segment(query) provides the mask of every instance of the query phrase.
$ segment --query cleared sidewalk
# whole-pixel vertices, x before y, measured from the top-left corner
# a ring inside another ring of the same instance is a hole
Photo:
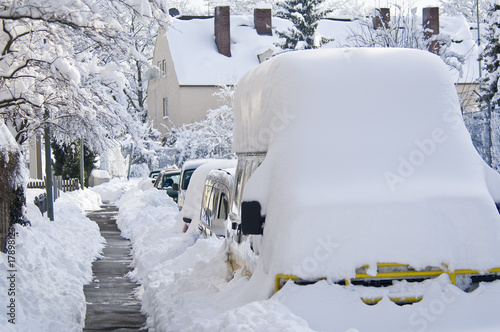
[[[116,225],[117,208],[109,205],[102,205],[103,210],[91,212],[86,216],[98,223],[102,236],[106,239],[107,243],[103,251],[103,258],[94,262],[93,267],[94,281],[84,287],[87,305],[87,311],[84,331],[137,331],[143,329],[146,319],[140,312],[140,302],[134,298],[133,293],[137,285],[131,282],[125,275],[131,270],[129,266],[132,260],[130,253],[130,241],[121,237],[120,232]]]

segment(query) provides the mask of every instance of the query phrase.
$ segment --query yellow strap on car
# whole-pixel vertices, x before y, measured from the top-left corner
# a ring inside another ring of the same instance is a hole
[[[456,275],[475,275],[500,274],[500,268],[489,269],[486,273],[482,273],[477,270],[467,269],[460,269],[452,271],[449,271],[447,265],[443,264],[444,269],[438,268],[431,268],[430,270],[414,271],[409,265],[394,263],[378,263],[377,266],[377,274],[373,276],[366,273],[357,273],[355,277],[351,279],[346,279],[342,282],[344,285],[348,285],[352,284],[352,280],[362,280],[366,279],[375,280],[392,280],[390,279],[400,280],[416,278],[434,278],[444,274],[448,275],[452,284],[456,285]],[[304,283],[314,283],[325,278],[321,278],[314,280],[304,280],[294,275],[288,274],[278,274],[275,278],[275,292],[278,292],[287,280],[301,281]],[[423,297],[409,297],[407,298],[391,298],[391,301],[398,303],[412,303],[420,301]],[[379,268],[406,268],[411,270],[409,271],[378,272]],[[375,298],[373,299],[361,299],[368,304],[377,304],[382,298]],[[366,265],[361,268],[368,268],[368,266]]]

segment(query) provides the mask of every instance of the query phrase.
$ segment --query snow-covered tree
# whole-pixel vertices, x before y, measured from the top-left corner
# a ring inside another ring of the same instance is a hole
[[[495,5],[491,9],[488,22],[488,28],[486,36],[488,43],[485,47],[483,52],[480,57],[483,62],[483,71],[485,75],[480,80],[481,85],[479,90],[482,96],[482,107],[485,108],[491,107],[494,111],[500,109],[500,93],[498,86],[500,71],[500,61],[498,57],[500,53],[500,1],[496,1]]]
[[[416,11],[395,6],[396,15],[391,17],[391,22],[387,25],[383,25],[379,28],[375,30],[372,18],[360,18],[361,28],[357,30],[351,30],[347,38],[347,44],[344,46],[353,47],[388,47],[411,48],[427,50],[430,44],[436,41],[439,43],[439,55],[446,64],[462,73],[462,65],[465,60],[464,56],[455,52],[451,51],[450,47],[452,42],[450,36],[445,34],[440,34],[436,35],[431,38],[426,38],[422,24],[417,21]]]
[[[21,153],[19,148],[4,122],[0,119],[0,209],[2,212],[0,215],[0,251],[5,252],[6,246],[6,239],[9,233],[9,229],[12,224],[25,224],[29,222],[24,217],[24,210],[25,200],[24,196],[25,178]]]
[[[166,141],[166,145],[171,148],[174,155],[176,164],[180,166],[187,160],[191,159],[206,158],[230,158],[234,156],[231,151],[233,136],[233,101],[235,86],[222,86],[220,90],[216,94],[222,104],[219,108],[212,110],[208,110],[206,119],[201,121],[187,124],[172,129]]]
[[[327,8],[324,0],[285,0],[276,4],[277,11],[275,16],[288,20],[294,24],[285,31],[275,31],[282,40],[276,45],[284,50],[312,49],[321,47],[325,43],[331,40],[320,35],[316,31],[320,20],[324,18],[331,10]]]
[[[363,1],[341,0],[326,0],[327,5],[330,9],[333,16],[338,17],[345,17],[356,18],[369,16],[373,11],[373,5]]]
[[[234,14],[253,14],[254,9],[264,4],[272,5],[275,2],[272,0],[227,0],[227,4],[231,6],[231,13]]]
[[[106,15],[107,11],[120,8],[122,15],[135,16],[144,20],[156,20],[162,23],[167,22],[165,4],[158,0],[138,1],[113,0],[97,2],[93,1],[51,0],[43,1],[28,0],[24,1],[0,1],[0,23],[2,27],[0,34],[0,116],[5,119],[15,128],[17,141],[21,143],[49,124],[57,142],[69,144],[81,138],[85,139],[90,148],[97,150],[104,148],[109,140],[128,132],[134,132],[133,119],[126,109],[127,99],[124,92],[129,84],[124,74],[126,68],[116,54],[127,54],[133,58],[141,58],[140,54],[130,47],[133,41],[132,34],[114,18]],[[96,53],[107,54],[109,61],[104,61]]]
[[[500,123],[499,115],[500,111],[500,93],[499,89],[500,63],[498,55],[500,52],[500,1],[496,0],[489,13],[488,28],[486,38],[488,43],[480,57],[483,62],[483,75],[480,81],[479,92],[482,112],[475,116],[475,126],[479,121],[479,127],[476,134],[481,138],[478,150],[483,151],[483,158],[490,163],[491,166],[500,171],[500,133],[497,131]]]
[[[444,14],[451,16],[457,16],[462,15],[466,18],[468,22],[473,23],[477,23],[477,9],[479,4],[479,18],[480,22],[487,22],[487,14],[489,9],[491,5],[490,1],[464,0],[440,0],[440,7]]]

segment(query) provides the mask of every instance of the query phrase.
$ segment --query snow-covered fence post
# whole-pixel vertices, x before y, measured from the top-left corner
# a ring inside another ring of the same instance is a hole
[[[25,223],[23,216],[23,206],[25,205],[24,188],[24,181],[22,173],[21,154],[20,150],[15,140],[3,122],[0,122],[0,250],[5,252],[6,248],[6,242],[11,226],[16,223],[23,224]]]
[[[63,181],[62,176],[53,176],[53,198],[55,202],[60,195],[60,191],[64,190],[63,189],[62,184]]]

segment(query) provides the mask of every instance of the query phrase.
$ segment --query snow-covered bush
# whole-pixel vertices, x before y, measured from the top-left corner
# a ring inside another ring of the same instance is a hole
[[[396,7],[396,14],[391,19],[390,23],[378,29],[374,28],[372,18],[360,18],[361,25],[361,29],[357,30],[351,30],[347,38],[347,46],[352,47],[380,47],[403,48],[409,48],[427,50],[432,43],[439,43],[439,54],[445,63],[462,74],[462,65],[465,60],[464,56],[450,50],[452,41],[449,35],[445,34],[439,34],[430,38],[426,37],[423,26],[417,20],[416,10],[411,9]]]
[[[6,239],[9,233],[9,229],[12,224],[24,224],[23,210],[25,202],[24,193],[24,179],[22,161],[20,149],[3,121],[0,121],[0,251],[6,250]]]

